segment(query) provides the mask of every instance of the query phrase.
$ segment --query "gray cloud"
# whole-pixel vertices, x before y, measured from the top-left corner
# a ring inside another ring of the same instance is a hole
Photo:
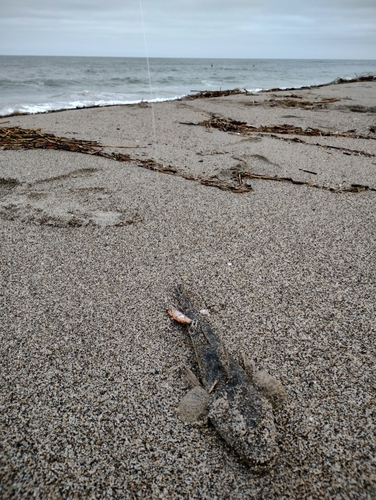
[[[0,7],[0,49],[3,54],[27,54],[145,56],[144,27],[150,56],[193,57],[238,57],[365,58],[374,59],[376,43],[376,1],[370,0],[265,0],[141,0],[144,20],[143,28],[139,0],[2,0]]]

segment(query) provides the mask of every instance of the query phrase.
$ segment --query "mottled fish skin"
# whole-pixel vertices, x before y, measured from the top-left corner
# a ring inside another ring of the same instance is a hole
[[[211,330],[209,326],[192,306],[181,286],[175,289],[175,300],[177,305],[184,314],[193,320],[193,326],[189,327],[189,332],[196,355],[202,383],[206,391],[210,391],[208,406],[208,417],[223,439],[253,468],[262,472],[274,464],[279,454],[279,450],[276,441],[276,434],[273,411],[271,404],[254,385],[251,379],[244,370],[227,355],[224,349]]]

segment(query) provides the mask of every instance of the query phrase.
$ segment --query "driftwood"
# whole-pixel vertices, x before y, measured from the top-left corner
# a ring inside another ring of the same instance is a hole
[[[314,175],[317,175],[317,173],[312,171],[300,168],[299,169],[299,170],[304,172],[307,173]]]

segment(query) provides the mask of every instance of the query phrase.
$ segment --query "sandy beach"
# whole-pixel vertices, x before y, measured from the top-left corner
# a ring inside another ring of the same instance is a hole
[[[40,129],[43,134],[97,142],[91,154],[61,150],[6,146],[0,151],[0,213],[1,455],[1,498],[250,499],[371,499],[376,497],[375,379],[376,285],[376,79],[292,90],[222,95],[151,104],[95,108],[2,118],[0,128]],[[288,397],[284,406],[274,413],[280,455],[277,463],[261,476],[239,458],[210,424],[192,425],[180,421],[177,406],[189,389],[179,369],[184,362],[198,375],[196,360],[186,327],[174,323],[165,312],[177,284],[183,284],[198,310],[208,310],[207,322],[235,361],[242,353],[282,382]]]

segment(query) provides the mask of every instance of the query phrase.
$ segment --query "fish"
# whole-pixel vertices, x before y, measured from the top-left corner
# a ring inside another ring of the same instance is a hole
[[[277,409],[285,401],[286,395],[282,384],[274,377],[265,372],[258,372],[251,361],[244,356],[242,366],[230,357],[207,323],[192,305],[182,286],[177,286],[174,293],[175,304],[172,317],[187,329],[195,352],[200,378],[196,376],[189,367],[184,366],[185,375],[192,388],[183,398],[177,410],[182,421],[193,423],[203,418],[209,420],[219,434],[238,455],[244,461],[257,472],[265,472],[277,462],[280,451],[278,447],[273,405]],[[268,391],[272,394],[273,398],[268,399]]]

